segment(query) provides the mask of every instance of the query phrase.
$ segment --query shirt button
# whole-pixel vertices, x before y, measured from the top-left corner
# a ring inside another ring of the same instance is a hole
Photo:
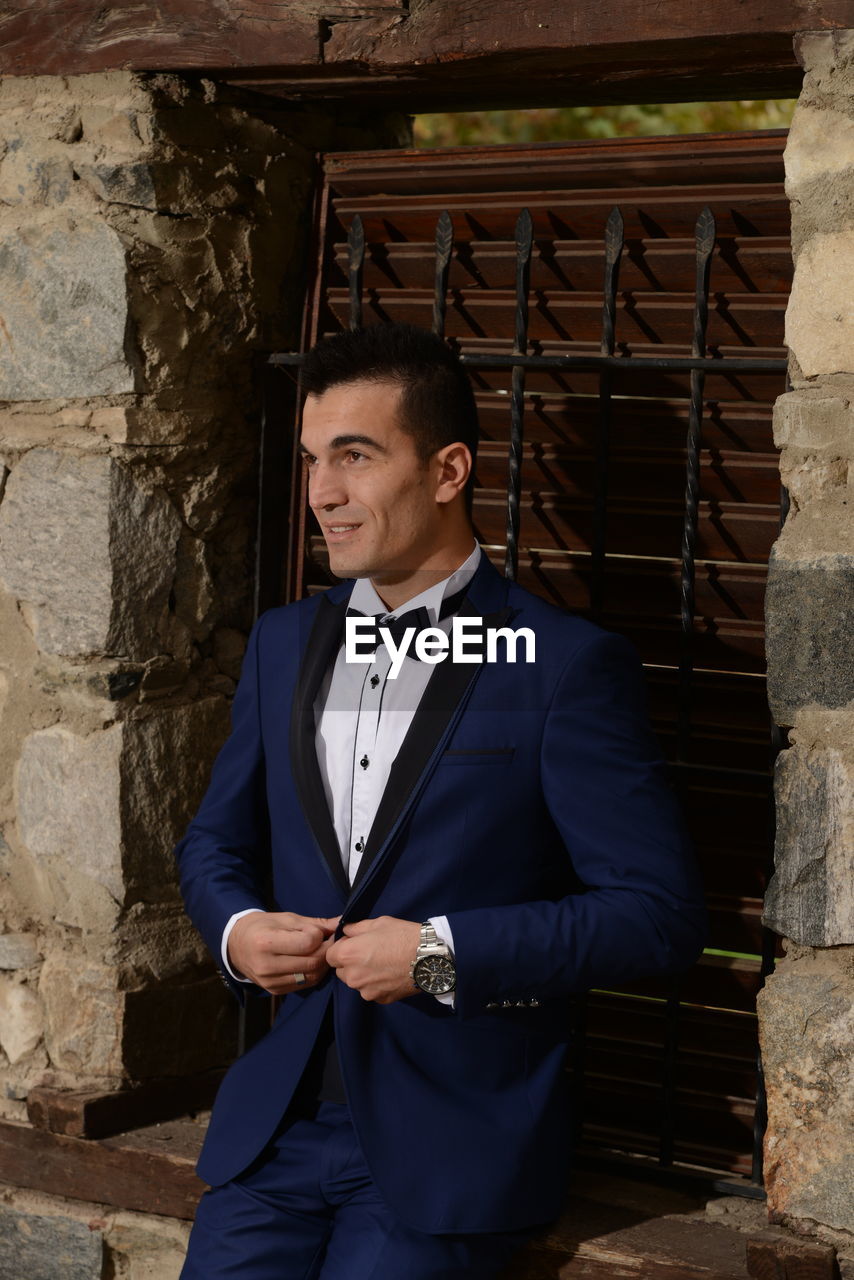
[[[360,761],[360,766],[364,769],[368,768],[370,762],[367,755],[363,755]]]
[[[354,848],[356,852],[362,852],[364,847],[363,842],[361,839],[355,843]]]
[[[377,675],[373,675],[371,678],[370,683],[373,688],[376,688],[380,681],[380,677]]]

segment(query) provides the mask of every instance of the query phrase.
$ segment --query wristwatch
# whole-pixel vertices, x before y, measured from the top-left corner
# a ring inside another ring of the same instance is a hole
[[[432,924],[425,922],[421,924],[420,941],[410,971],[413,982],[423,992],[433,995],[441,995],[454,991],[456,983],[456,973],[454,961],[448,944],[440,940]]]

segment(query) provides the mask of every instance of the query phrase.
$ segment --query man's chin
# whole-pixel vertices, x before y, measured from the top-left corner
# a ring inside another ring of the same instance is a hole
[[[330,572],[340,579],[364,578],[371,576],[371,568],[342,555],[334,555],[330,549],[328,565]]]

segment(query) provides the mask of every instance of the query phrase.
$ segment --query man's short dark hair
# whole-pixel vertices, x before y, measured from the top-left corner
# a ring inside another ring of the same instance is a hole
[[[322,338],[307,355],[302,370],[302,386],[305,393],[319,396],[332,387],[359,381],[389,381],[401,386],[400,427],[413,437],[418,457],[425,462],[440,448],[459,441],[467,446],[475,463],[478,440],[478,417],[471,381],[454,351],[438,336],[412,325],[399,323],[377,323],[366,327]],[[473,470],[466,487],[466,504],[470,511],[475,477]]]

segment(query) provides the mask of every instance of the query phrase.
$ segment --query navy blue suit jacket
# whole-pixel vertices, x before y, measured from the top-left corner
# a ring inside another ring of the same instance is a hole
[[[552,1218],[561,1206],[570,1131],[563,1066],[569,1029],[567,1002],[573,993],[688,967],[702,946],[706,918],[694,861],[646,714],[643,678],[637,654],[627,641],[563,612],[502,578],[484,556],[462,608],[492,624],[532,628],[536,637],[535,663],[438,664],[394,765],[352,889],[346,881],[315,755],[313,702],[320,682],[340,643],[351,582],[306,601],[264,613],[252,631],[234,704],[232,733],[216,760],[207,794],[176,851],[187,910],[216,957],[228,917],[249,906],[355,921],[385,914],[418,922],[445,913],[453,931],[458,979],[455,1009],[423,994],[386,1006],[369,1003],[331,975],[318,987],[286,996],[271,1031],[233,1065],[220,1090],[198,1171],[213,1185],[239,1174],[261,1151],[285,1113],[332,1001],[336,1039],[353,1122],[377,1186],[403,1222],[426,1232],[507,1230]],[[489,1008],[490,1003],[531,999],[539,1007]],[[273,902],[264,896],[268,868],[272,873]]]

